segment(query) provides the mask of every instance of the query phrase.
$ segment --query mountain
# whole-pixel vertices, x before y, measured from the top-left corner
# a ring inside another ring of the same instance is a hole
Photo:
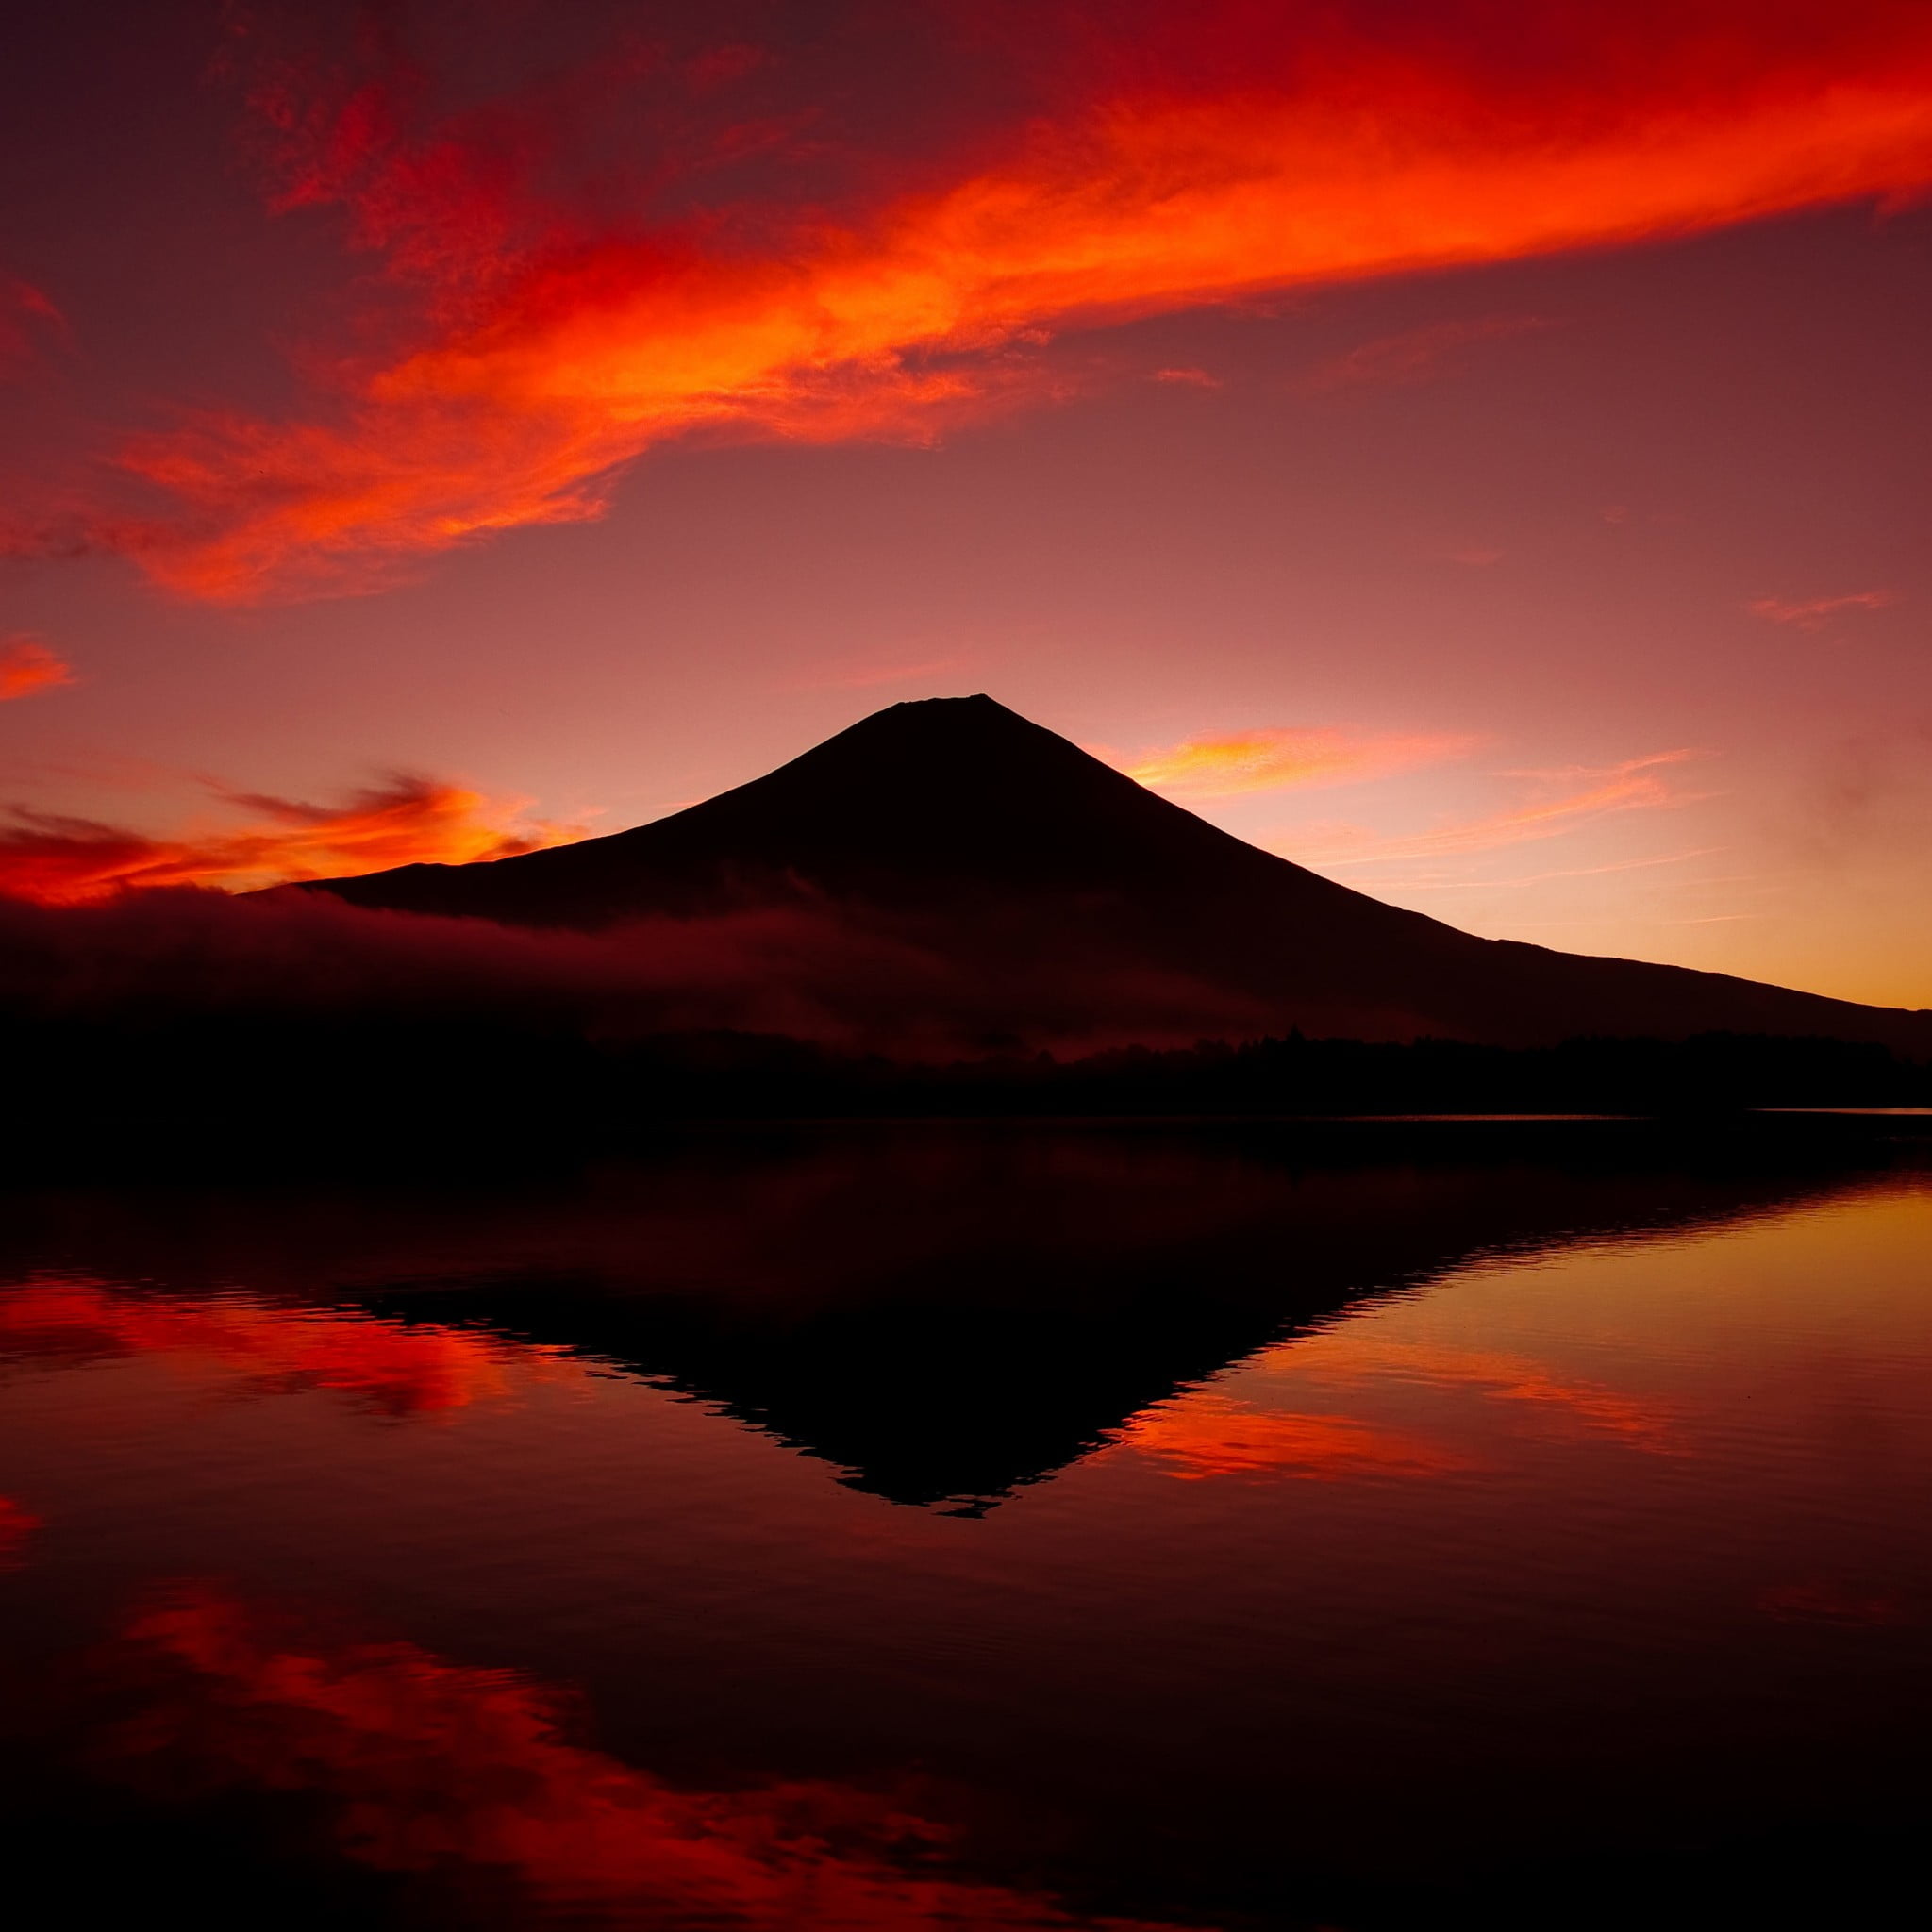
[[[1833,1000],[1725,975],[1483,939],[1358,893],[1226,834],[984,695],[901,704],[869,717],[767,775],[645,826],[574,845],[470,865],[422,865],[276,890],[331,893],[359,907],[490,920],[507,925],[596,930],[648,914],[684,918],[773,904],[814,907],[906,935],[974,971],[1023,985],[1029,974],[1141,971],[1171,1008],[1177,985],[1199,990],[1204,1030],[1288,1031],[1391,1041],[1435,1036],[1523,1046],[1588,1034],[1679,1038],[1708,1031],[1831,1036],[1932,1058],[1932,1014]]]

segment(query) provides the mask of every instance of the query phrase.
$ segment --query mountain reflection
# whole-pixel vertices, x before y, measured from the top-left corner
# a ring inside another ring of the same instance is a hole
[[[1045,1898],[958,1874],[957,1834],[894,1796],[821,1780],[769,1783],[735,1790],[686,1790],[567,1737],[559,1698],[523,1674],[460,1665],[406,1641],[349,1641],[213,1586],[177,1586],[139,1612],[90,1659],[89,1680],[113,1711],[81,1747],[92,1776],[179,1815],[268,1797],[281,1804],[280,1842],[288,1855],[407,1879],[402,1921],[594,1924],[864,1932],[872,1928],[1132,1926],[1144,1921],[1075,1919]]]
[[[649,1160],[515,1186],[325,1187],[173,1194],[164,1225],[130,1197],[42,1192],[18,1215],[15,1261],[65,1268],[0,1299],[0,1348],[74,1361],[149,1350],[195,1358],[260,1390],[322,1389],[390,1416],[444,1411],[501,1394],[511,1373],[623,1372],[706,1402],[837,1468],[841,1480],[893,1501],[972,1512],[1112,1442],[1141,1447],[1175,1473],[1339,1470],[1419,1474],[1458,1466],[1457,1453],[1313,1404],[1261,1416],[1198,1385],[1274,1341],[1310,1332],[1362,1298],[1415,1287],[1475,1257],[1719,1223],[1853,1185],[1854,1174],[1687,1165],[1679,1145],[1646,1162],[1641,1141],[1592,1156],[1569,1142],[1564,1159],[1434,1158],[1397,1164],[1312,1158],[1296,1142],[1139,1132],[1015,1131],[858,1129],[695,1142]],[[1530,1360],[1421,1352],[1372,1365],[1327,1337],[1306,1358],[1333,1381],[1372,1374],[1449,1383],[1587,1428],[1654,1441],[1666,1424],[1610,1391],[1570,1384]]]

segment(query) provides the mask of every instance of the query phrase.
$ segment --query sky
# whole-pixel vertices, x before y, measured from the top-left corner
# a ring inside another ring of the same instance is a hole
[[[497,854],[640,824],[756,775],[885,704],[984,690],[1233,832],[1355,887],[1485,935],[1737,973],[1854,999],[1932,1007],[1932,12],[1915,0],[1343,0],[580,5],[79,0],[15,27],[0,83],[0,888],[57,900],[183,881],[226,886]]]

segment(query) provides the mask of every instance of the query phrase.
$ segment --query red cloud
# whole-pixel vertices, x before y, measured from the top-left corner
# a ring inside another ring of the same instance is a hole
[[[158,837],[93,821],[14,808],[11,827],[0,824],[0,892],[50,905],[80,903],[129,889],[199,885],[244,889],[283,881],[345,876],[413,862],[458,863],[509,856],[583,837],[584,827],[520,821],[522,802],[492,802],[475,791],[437,780],[399,774],[384,785],[360,791],[341,807],[322,807],[266,795],[222,792],[223,798],[253,815],[240,825]]]
[[[342,359],[337,407],[294,423],[217,413],[126,449],[125,464],[173,502],[173,517],[106,520],[93,541],[132,550],[156,581],[190,596],[234,601],[369,586],[401,565],[515,525],[596,516],[619,467],[665,439],[708,429],[807,439],[930,433],[958,416],[1058,391],[1037,353],[1046,332],[1287,289],[1674,235],[1808,206],[1912,192],[1932,181],[1932,11],[1902,0],[1768,9],[1754,0],[1634,0],[1613,8],[1489,0],[1407,10],[1157,5],[1098,40],[1079,8],[1044,3],[1004,29],[1027,35],[1035,97],[1005,97],[913,165],[861,128],[835,168],[803,133],[814,99],[763,97],[765,113],[703,119],[758,61],[686,69],[669,125],[694,159],[641,169],[621,213],[559,190],[543,132],[623,95],[651,62],[608,59],[542,96],[437,120],[416,105],[423,81],[400,70],[320,94],[292,69],[261,79],[253,93],[280,173],[279,207],[344,206],[355,240],[424,294],[412,337],[389,352]],[[1435,352],[1413,342],[1357,353],[1388,375]]]
[[[1816,630],[1835,615],[1856,610],[1874,610],[1888,608],[1898,600],[1893,592],[1879,590],[1808,600],[1787,600],[1770,596],[1756,599],[1746,607],[1750,613],[1769,621],[1807,630]]]
[[[0,702],[23,698],[43,690],[75,683],[71,668],[41,641],[25,633],[0,640]]]

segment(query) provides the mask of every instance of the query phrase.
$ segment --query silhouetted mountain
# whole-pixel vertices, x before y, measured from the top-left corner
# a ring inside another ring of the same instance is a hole
[[[1195,988],[1203,1032],[1303,1032],[1378,1041],[1430,1036],[1529,1045],[1589,1034],[1677,1039],[1709,1031],[1872,1041],[1918,1058],[1932,1057],[1932,1012],[1864,1007],[1714,974],[1484,940],[1356,892],[1224,833],[984,695],[897,705],[866,719],[772,774],[659,822],[576,845],[465,866],[420,865],[290,890],[329,892],[360,907],[486,919],[508,925],[597,929],[645,914],[686,916],[776,904],[815,906],[900,934],[1024,993],[1030,975],[1089,969],[1112,975],[1115,1003],[1124,969],[1148,974],[1148,1003],[1172,1014],[1186,987]]]

